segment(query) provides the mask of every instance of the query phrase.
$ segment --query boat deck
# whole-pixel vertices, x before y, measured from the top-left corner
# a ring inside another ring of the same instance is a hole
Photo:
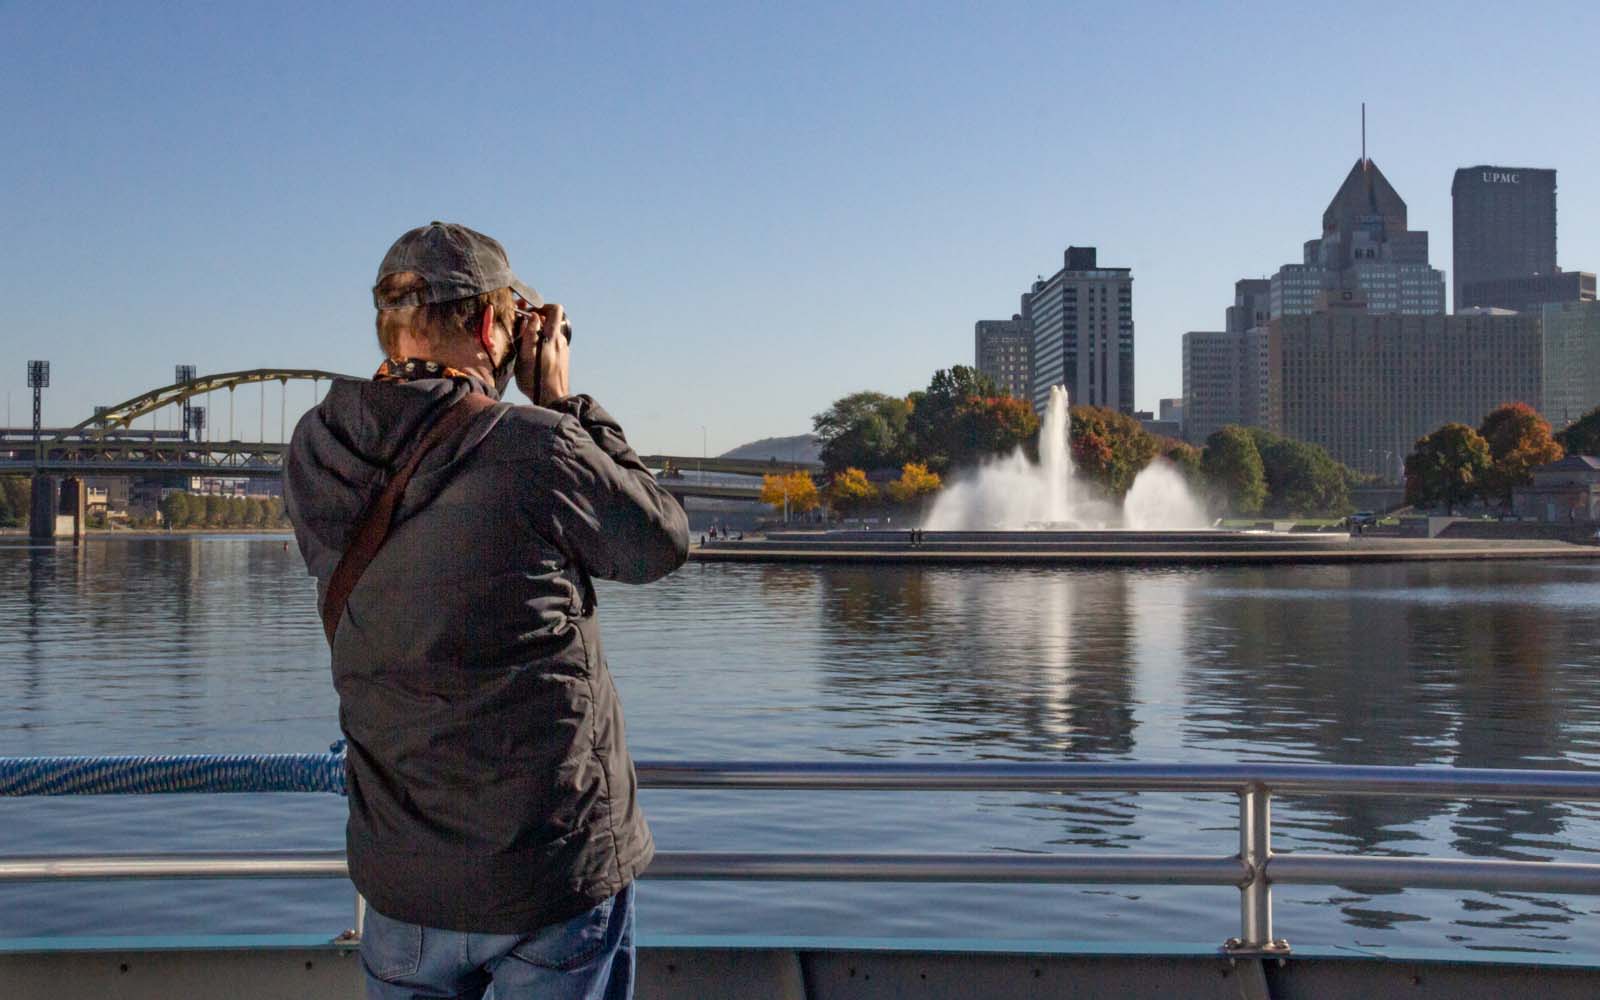
[[[1440,998],[1524,995],[1549,1000],[1600,996],[1600,968],[1594,959],[1514,953],[1363,952],[1351,949],[1298,947],[1287,958],[1234,958],[1202,945],[1074,946],[1035,941],[873,941],[814,938],[697,938],[644,935],[640,953],[637,1000],[972,1000],[976,998],[1162,998],[1275,998],[1283,1000],[1391,997]],[[121,1000],[169,1000],[174,997],[240,1000],[357,1000],[362,994],[359,960],[353,948],[306,936],[242,937],[0,940],[0,994],[10,1000],[58,1000],[62,997],[115,997]]]

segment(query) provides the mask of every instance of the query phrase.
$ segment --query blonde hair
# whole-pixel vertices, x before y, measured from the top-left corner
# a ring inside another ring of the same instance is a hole
[[[504,330],[508,338],[512,336],[515,311],[515,296],[509,287],[441,303],[378,310],[376,318],[376,330],[379,343],[386,356],[398,357],[401,334],[409,333],[434,347],[439,347],[463,337],[476,338],[483,310],[492,305],[495,311],[495,323]],[[427,282],[415,272],[399,272],[383,277],[374,290],[379,301],[390,301],[405,295],[426,290]]]

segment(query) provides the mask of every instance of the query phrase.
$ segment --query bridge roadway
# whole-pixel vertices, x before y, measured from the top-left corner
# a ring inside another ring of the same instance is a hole
[[[202,444],[174,440],[112,441],[84,442],[82,447],[56,445],[48,450],[44,460],[36,464],[31,456],[31,440],[25,448],[7,449],[0,444],[0,456],[9,452],[13,457],[0,457],[0,474],[32,475],[36,471],[52,475],[109,476],[191,476],[276,478],[282,475],[283,444],[275,442],[245,443],[237,442]],[[758,500],[761,492],[761,483],[753,478],[747,483],[705,482],[693,477],[661,476],[657,469],[658,481],[673,496],[718,499]],[[728,473],[732,470],[707,464],[704,471]]]
[[[92,463],[97,470],[114,466],[120,471],[163,471],[188,455],[203,456],[187,460],[209,467],[232,467],[247,463],[251,456],[259,457],[260,468],[276,468],[283,445],[278,442],[186,441],[172,431],[146,432],[112,430],[105,432],[75,429],[45,429],[40,444],[45,456],[43,467],[48,471],[73,471]],[[754,476],[801,471],[816,474],[823,470],[819,463],[665,455],[652,454],[639,456],[647,466],[658,473],[669,468],[687,472]],[[30,429],[0,428],[0,455],[8,453],[32,469],[31,455],[34,449]]]

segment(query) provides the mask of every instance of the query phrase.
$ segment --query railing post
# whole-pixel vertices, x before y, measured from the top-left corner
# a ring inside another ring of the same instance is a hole
[[[1273,936],[1271,890],[1267,869],[1271,854],[1270,793],[1264,784],[1255,781],[1240,793],[1240,860],[1246,867],[1248,880],[1241,884],[1241,935],[1227,942],[1226,948],[1232,952],[1253,952],[1288,953],[1288,942]]]
[[[365,897],[358,892],[355,895],[355,918],[354,927],[346,930],[333,940],[335,944],[350,946],[358,946],[364,933],[366,919],[367,905]]]

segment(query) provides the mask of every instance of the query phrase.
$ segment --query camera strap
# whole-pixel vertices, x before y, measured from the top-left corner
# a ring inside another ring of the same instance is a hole
[[[396,509],[409,481],[425,456],[440,444],[455,437],[474,417],[495,405],[495,400],[483,394],[469,392],[436,419],[416,444],[379,494],[363,512],[348,547],[329,579],[321,612],[325,634],[331,646],[351,594],[362,575],[388,538]]]

